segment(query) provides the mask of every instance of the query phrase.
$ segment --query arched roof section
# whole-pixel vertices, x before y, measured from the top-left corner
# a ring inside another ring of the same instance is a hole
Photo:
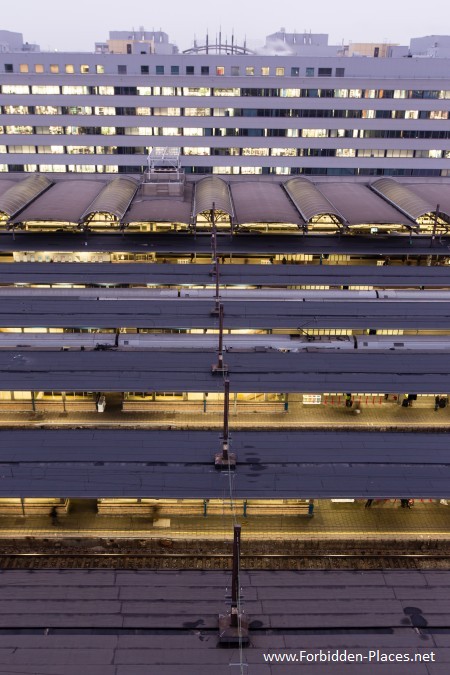
[[[194,201],[194,210],[193,215],[196,216],[200,213],[211,210],[214,204],[215,209],[228,214],[232,219],[234,216],[234,211],[228,184],[222,179],[215,176],[210,176],[201,180],[196,183]]]
[[[343,223],[347,223],[345,217],[339,212],[316,186],[308,180],[301,177],[288,180],[284,185],[287,192],[291,198],[302,217],[308,223],[313,217],[323,215],[333,215]]]
[[[276,183],[263,182],[239,181],[230,184],[233,201],[236,212],[236,219],[239,224],[254,223],[276,223],[304,225],[305,223],[280,184]]]
[[[189,225],[191,221],[192,203],[193,188],[192,184],[185,184],[183,195],[179,196],[151,197],[147,197],[140,193],[133,201],[123,220],[125,223],[144,222],[162,222],[181,223]]]
[[[16,220],[25,223],[30,221],[61,222],[77,224],[83,211],[93,202],[105,185],[104,181],[74,179],[66,180],[57,180],[51,188],[35,200],[20,213]]]
[[[126,177],[121,177],[113,180],[105,186],[81,216],[80,222],[84,221],[90,216],[97,213],[107,213],[112,215],[121,220],[129,207],[137,191],[139,184],[135,179]]]
[[[401,184],[391,178],[381,178],[370,185],[371,189],[378,194],[413,221],[416,221],[420,217],[435,210],[435,205],[421,197],[404,184]]]
[[[433,212],[435,212],[438,204],[441,217],[443,213],[450,222],[450,183],[435,183],[425,182],[423,183],[415,183],[407,185],[407,187],[420,197],[426,201],[433,204]]]
[[[0,212],[12,218],[52,185],[52,181],[46,177],[38,174],[34,174],[16,183],[10,187],[0,196]]]

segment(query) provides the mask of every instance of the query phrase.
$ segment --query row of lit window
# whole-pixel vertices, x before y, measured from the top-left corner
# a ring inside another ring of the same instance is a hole
[[[182,154],[186,156],[242,156],[247,157],[251,156],[260,157],[307,157],[311,156],[344,157],[351,158],[355,157],[376,158],[415,158],[450,159],[450,150],[446,151],[434,149],[421,150],[405,149],[366,149],[344,148],[330,149],[290,148],[271,148],[262,147],[226,148],[192,147],[182,147]],[[48,146],[42,145],[38,146],[30,145],[0,145],[0,154],[35,154],[145,154],[153,148],[143,147],[95,146],[72,146],[52,145]]]
[[[243,75],[248,76],[271,76],[283,77],[289,75],[293,77],[300,77],[300,67],[287,68],[278,66],[273,68],[266,66],[261,67],[249,66],[242,67],[234,65],[227,71],[226,66],[219,66],[213,67],[202,65],[197,71],[194,65],[185,66],[184,74],[189,75],[201,74],[203,76],[213,75],[220,76],[230,75],[235,76]],[[72,64],[51,64],[46,67],[42,64],[35,64],[30,69],[30,64],[19,64],[19,73],[26,73],[33,72],[37,74],[49,73],[54,74],[62,73],[71,74],[78,72],[82,74],[105,74],[104,65],[98,64],[93,65],[83,64],[76,66]],[[157,75],[182,75],[180,65],[165,66],[156,64],[153,73]],[[332,76],[333,72],[331,68],[317,68],[317,76]],[[129,72],[126,64],[117,65],[117,74],[124,75]],[[150,66],[146,64],[140,66],[140,73],[144,75],[150,74]],[[304,74],[308,77],[313,77],[315,73],[315,67],[306,67]],[[5,73],[14,73],[14,64],[4,64]],[[336,77],[343,77],[345,73],[345,68],[336,68],[335,73]]]
[[[428,177],[450,177],[450,169],[407,169],[403,168],[397,169],[364,168],[280,167],[240,167],[225,166],[221,167],[185,167],[186,173],[205,175],[211,174],[232,175],[300,175],[357,176],[387,176]],[[135,173],[140,174],[144,167],[135,166],[101,165],[17,164],[0,164],[0,172],[14,172],[71,173],[106,173],[110,174],[119,173],[128,174]]]
[[[260,97],[315,98],[413,99],[440,100],[450,100],[450,90],[389,90],[361,89],[273,88],[254,88],[232,87],[223,88],[213,87],[138,86],[122,86],[100,85],[95,86],[79,85],[44,85],[2,84],[1,93],[6,94],[14,94],[89,95],[185,96]]]
[[[424,139],[446,140],[450,138],[450,131],[404,130],[333,129],[274,129],[218,128],[144,127],[113,127],[105,126],[99,127],[77,126],[46,126],[10,125],[5,127],[0,126],[0,135],[43,135],[124,136],[165,136],[190,137],[213,137],[296,138],[311,138],[326,139],[330,138],[387,139],[401,139],[405,140]]]
[[[180,117],[207,117],[211,116],[240,117],[277,117],[291,118],[304,117],[303,112],[310,112],[299,109],[272,110],[270,115],[264,114],[270,111],[248,108],[204,108],[156,107],[118,108],[110,106],[41,106],[5,105],[0,108],[1,112],[8,115],[17,114],[23,115],[34,114],[98,115],[155,116]],[[353,116],[358,112],[361,119],[436,119],[445,120],[449,118],[449,110],[363,110],[357,111],[351,110]]]

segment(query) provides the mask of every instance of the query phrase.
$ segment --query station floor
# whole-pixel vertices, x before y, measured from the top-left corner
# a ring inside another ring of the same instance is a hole
[[[435,411],[430,403],[426,406],[416,403],[413,407],[405,408],[394,403],[384,402],[371,405],[362,405],[360,414],[342,405],[304,405],[299,402],[289,403],[289,411],[265,412],[263,404],[254,412],[234,412],[233,406],[230,407],[230,429],[267,428],[297,429],[321,427],[341,428],[366,427],[417,428],[436,427],[443,428],[450,427],[450,406]],[[193,412],[190,405],[177,404],[176,410],[168,407],[168,411],[140,412],[123,412],[118,406],[99,414],[95,411],[71,412],[64,412],[55,406],[55,410],[43,412],[2,412],[0,406],[0,427],[37,427],[41,426],[62,427],[84,426],[92,427],[172,428],[177,429],[219,429],[222,425],[223,414],[220,410],[215,412]]]
[[[150,516],[106,516],[96,514],[94,500],[74,500],[73,507],[65,517],[60,518],[57,525],[53,525],[49,516],[0,516],[0,539],[11,538],[103,538],[143,539],[156,538],[229,541],[232,537],[233,523],[241,523],[243,539],[283,541],[300,539],[309,540],[349,540],[353,541],[382,540],[428,541],[435,540],[450,540],[450,506],[436,501],[416,500],[412,508],[401,508],[399,500],[375,500],[371,508],[365,508],[365,501],[359,500],[353,503],[333,503],[327,499],[316,503],[313,518],[306,515],[290,516],[244,516],[238,508],[234,516],[230,515],[229,502],[224,509],[224,515],[190,516],[179,516],[155,520]]]

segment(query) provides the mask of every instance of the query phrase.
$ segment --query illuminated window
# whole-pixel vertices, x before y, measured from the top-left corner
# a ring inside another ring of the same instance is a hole
[[[328,137],[328,130],[326,129],[303,129],[302,132],[302,137],[307,138],[324,138]]]
[[[104,135],[115,135],[116,131],[116,128],[114,127],[101,127],[101,134]]]
[[[116,113],[115,107],[111,107],[102,106],[98,107],[94,107],[94,114],[99,115],[115,115]]]
[[[184,147],[183,152],[184,155],[188,155],[205,156],[210,155],[210,148],[208,147]]]
[[[88,74],[89,72],[89,65],[81,65],[80,68],[80,72],[83,74]]]
[[[264,156],[268,156],[269,154],[269,149],[267,148],[243,148],[242,151],[242,155],[245,156],[257,156],[259,157]]]
[[[99,74],[104,74],[105,70],[103,65],[98,65],[100,64],[96,65],[96,73]]]
[[[36,147],[32,145],[9,145],[9,153],[28,154],[32,154],[36,153]]]
[[[336,157],[352,158],[356,156],[356,152],[355,149],[351,148],[340,148],[336,149]]]
[[[35,64],[35,72],[38,73],[44,73],[44,66],[41,64]]]
[[[39,170],[44,173],[45,172],[66,172],[66,166],[64,165],[54,165],[42,164],[39,166]]]
[[[57,154],[63,154],[64,152],[64,146],[53,145],[51,146],[38,146],[38,153]]]
[[[59,65],[55,64],[51,64],[50,67],[50,72],[55,74],[59,73]]]
[[[431,111],[430,114],[430,119],[448,119],[448,111],[444,111],[440,110],[442,111]]]
[[[184,128],[184,136],[203,136],[203,132],[204,132],[203,128]]]
[[[29,111],[27,106],[20,106],[6,105],[8,106],[4,106],[4,113],[7,114],[28,114]]]
[[[301,93],[301,90],[296,88],[282,88],[284,89],[280,89],[280,96],[283,97],[300,97]]]
[[[285,68],[283,67],[277,67],[276,70],[276,76],[284,76],[285,72]]]
[[[35,106],[35,114],[53,114],[51,115],[59,114],[61,113],[61,109],[60,107],[50,106],[44,106],[40,105],[42,106]]]
[[[346,89],[335,89],[334,92],[334,97],[337,98],[347,98],[348,96],[348,90]]]
[[[222,66],[217,66],[216,69],[216,75],[219,76],[224,76],[225,74],[225,68]]]
[[[2,93],[5,94],[28,94],[30,93],[30,89],[28,85],[5,85],[5,83],[2,87]]]
[[[183,87],[183,95],[186,96],[211,96],[211,89],[206,87],[195,88],[191,87]]]
[[[255,72],[255,68],[252,66],[247,66],[245,70],[246,70],[246,75],[249,76],[254,76]]]
[[[19,69],[20,73],[27,73],[29,72],[29,68],[28,64],[20,64]]]
[[[88,94],[88,88],[87,86],[79,85],[63,85],[62,88],[62,94],[67,95],[84,95]]]
[[[149,107],[137,107],[136,110],[136,114],[139,115],[151,115],[151,110],[153,110]]]
[[[71,64],[66,64],[65,67],[65,72],[68,74],[72,74],[76,71],[74,71],[74,66]]]
[[[153,114],[156,116],[180,116],[181,112],[180,108],[158,107],[153,108]]]
[[[211,114],[211,108],[200,107],[198,108],[185,108],[184,111],[184,115],[187,116],[210,116]]]
[[[277,157],[293,157],[297,156],[297,149],[295,148],[273,148],[271,151],[271,155]]]
[[[214,88],[214,95],[217,96],[239,96],[241,92],[240,88]]]
[[[405,119],[418,119],[419,115],[419,112],[416,110],[411,110],[409,111],[405,111]]]
[[[98,94],[101,95],[114,95],[114,87],[112,86],[99,86],[98,89]]]
[[[60,92],[60,87],[56,85],[33,85],[32,88],[32,93],[35,94],[59,94]]]
[[[261,75],[264,76],[269,76],[270,74],[270,68],[268,67],[261,67]]]
[[[362,96],[362,90],[360,89],[350,89],[349,92],[349,97],[352,98],[361,98]]]

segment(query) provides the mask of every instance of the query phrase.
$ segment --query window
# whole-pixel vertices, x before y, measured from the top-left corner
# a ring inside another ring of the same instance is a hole
[[[291,67],[291,76],[299,76],[300,72],[300,71],[299,67]]]
[[[83,74],[88,74],[89,72],[89,65],[81,65],[80,68],[80,72]]]
[[[6,73],[10,73],[14,72],[13,65],[14,64],[5,64],[5,71]]]
[[[68,74],[73,74],[74,72],[74,66],[71,64],[66,64],[65,67],[65,72]]]
[[[56,64],[51,64],[50,67],[50,72],[54,74],[60,73],[59,72],[59,66]]]
[[[214,96],[239,96],[241,92],[239,88],[214,88]]]
[[[30,89],[28,85],[5,85],[5,83],[2,87],[2,93],[5,94],[29,94],[30,90]]]
[[[88,87],[81,85],[62,85],[62,95],[84,95],[88,94]],[[47,92],[50,93],[60,93],[59,92]],[[35,87],[32,87],[33,91]],[[33,93],[38,93],[34,91]],[[40,92],[41,94],[45,92]],[[59,90],[59,87],[56,88]]]
[[[32,93],[35,94],[59,94],[60,92],[60,87],[56,85],[33,85],[32,88]]]
[[[185,108],[184,111],[184,115],[187,116],[195,116],[193,117],[202,116],[208,116],[212,113],[210,108],[200,107],[197,108]]]
[[[186,66],[186,74],[189,75],[193,75],[195,74],[195,70],[194,66]]]
[[[247,66],[245,70],[246,70],[246,75],[249,76],[254,76],[255,72],[255,68],[252,66]]]
[[[127,74],[127,66],[125,65],[118,65],[118,74]]]
[[[171,75],[179,75],[179,72],[180,70],[178,65],[172,65],[171,68]]]
[[[201,66],[201,75],[209,75],[209,66]]]
[[[44,66],[41,64],[35,64],[35,72],[38,73],[44,73]]]
[[[183,87],[183,95],[186,96],[211,96],[211,89],[206,87],[195,88],[191,87]]]
[[[216,69],[216,75],[219,76],[224,76],[225,74],[225,68],[222,66],[217,66]]]
[[[147,65],[141,65],[140,71],[141,69],[141,74],[149,74],[149,66]]]
[[[152,94],[152,88],[148,86],[138,86],[137,89],[137,93],[138,95],[147,96],[151,96]]]
[[[19,69],[20,73],[28,73],[29,71],[29,69],[28,64],[20,64]]]
[[[105,70],[103,65],[96,65],[96,73],[99,74],[104,74]]]
[[[261,75],[264,76],[269,76],[270,74],[270,68],[268,67],[261,67]]]
[[[345,75],[345,68],[336,68],[335,73],[336,77],[344,77]]]
[[[157,75],[164,75],[164,66],[162,65],[157,65],[155,71]]]
[[[239,76],[240,74],[240,67],[238,66],[231,66],[231,75],[234,76]]]
[[[7,114],[28,114],[29,110],[27,106],[7,105],[8,106],[4,106],[4,113]]]
[[[315,69],[312,67],[307,67],[306,70],[306,76],[309,77],[314,77]]]
[[[285,72],[285,71],[284,67],[277,67],[276,70],[276,76],[284,76]]]
[[[330,68],[319,68],[318,71],[318,76],[321,77],[328,77],[332,76],[332,69]]]

